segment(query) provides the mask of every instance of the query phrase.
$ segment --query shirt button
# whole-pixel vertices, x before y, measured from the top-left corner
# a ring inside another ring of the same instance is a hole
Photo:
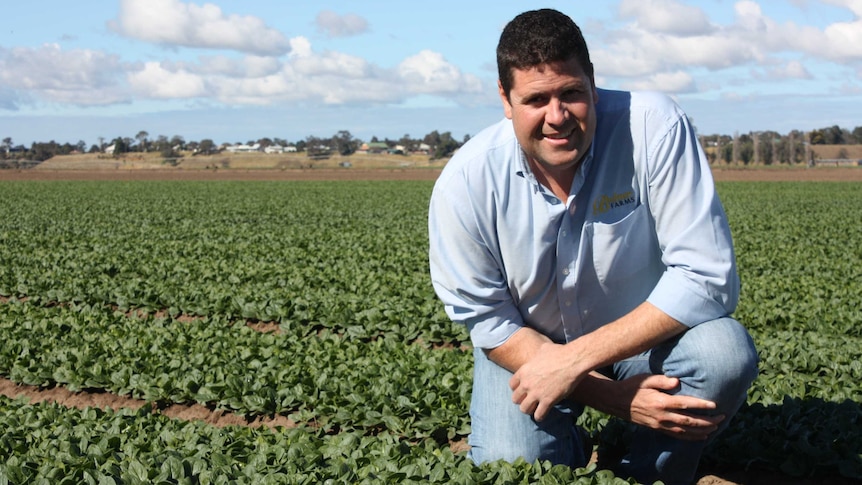
[[[570,307],[571,305],[571,301],[566,301],[565,304],[565,306]]]
[[[565,275],[569,275],[570,272],[568,268],[564,268],[562,272]]]

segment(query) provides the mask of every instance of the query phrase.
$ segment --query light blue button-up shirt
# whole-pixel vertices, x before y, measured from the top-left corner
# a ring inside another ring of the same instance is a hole
[[[737,307],[739,285],[730,231],[705,157],[685,114],[668,97],[657,94],[599,90],[596,132],[590,151],[576,174],[568,199],[562,202],[536,180],[515,137],[511,121],[505,119],[474,136],[449,162],[434,186],[429,215],[431,281],[451,320],[467,325],[474,347],[497,348],[522,326],[530,326],[559,343],[571,341],[622,316],[646,300],[688,327],[729,314]]]

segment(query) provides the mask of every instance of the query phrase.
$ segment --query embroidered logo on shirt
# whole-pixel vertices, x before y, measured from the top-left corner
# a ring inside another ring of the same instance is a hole
[[[593,201],[593,214],[595,215],[604,213],[610,210],[624,205],[631,204],[635,202],[634,194],[632,190],[622,193],[614,193],[612,196],[604,195]]]

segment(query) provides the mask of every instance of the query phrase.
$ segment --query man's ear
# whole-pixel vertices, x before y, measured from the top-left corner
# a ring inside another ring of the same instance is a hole
[[[512,107],[510,101],[503,88],[501,81],[498,80],[498,92],[502,102],[506,118],[512,119]]]

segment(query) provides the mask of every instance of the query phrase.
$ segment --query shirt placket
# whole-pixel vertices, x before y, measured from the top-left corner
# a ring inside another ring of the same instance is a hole
[[[582,334],[582,325],[578,300],[576,293],[577,289],[576,275],[577,271],[577,257],[581,234],[581,230],[576,230],[575,221],[576,198],[572,196],[569,200],[567,207],[563,214],[557,239],[557,291],[560,308],[560,315],[565,337],[567,342],[573,340]]]

